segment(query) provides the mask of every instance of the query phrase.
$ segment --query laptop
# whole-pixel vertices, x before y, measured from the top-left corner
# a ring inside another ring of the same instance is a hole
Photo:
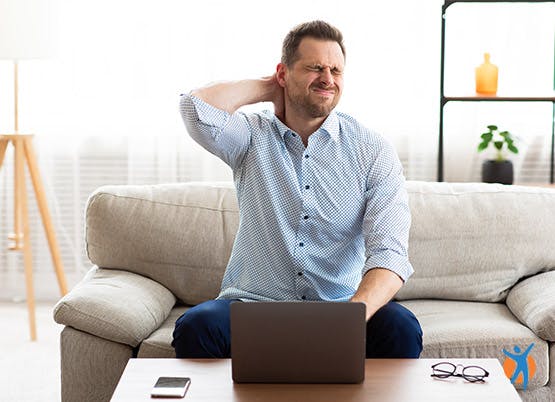
[[[232,380],[241,383],[359,383],[364,380],[366,332],[365,307],[363,303],[341,302],[235,302],[230,305]]]

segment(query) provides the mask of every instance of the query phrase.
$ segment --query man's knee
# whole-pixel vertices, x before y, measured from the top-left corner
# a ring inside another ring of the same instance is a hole
[[[176,321],[173,336],[172,345],[175,349],[177,357],[189,357],[193,358],[210,357],[226,357],[229,353],[229,305],[230,301],[224,300],[210,300],[194,307],[187,311]]]
[[[400,304],[393,302],[389,302],[377,311],[369,321],[367,327],[367,337],[371,338],[381,338],[384,340],[373,343],[374,349],[378,346],[381,350],[373,350],[375,354],[380,357],[413,358],[418,358],[422,350],[422,330],[418,321],[412,312]]]
[[[400,304],[395,302],[389,302],[381,308],[375,313],[375,317],[379,319],[385,326],[395,331],[406,331],[406,333],[415,333],[422,334],[422,330],[418,321],[412,312]]]
[[[210,302],[206,302],[191,308],[178,318],[175,324],[174,339],[176,334],[179,335],[184,332],[197,331],[203,330],[217,322],[217,318],[213,316],[216,314],[213,307],[203,305]]]

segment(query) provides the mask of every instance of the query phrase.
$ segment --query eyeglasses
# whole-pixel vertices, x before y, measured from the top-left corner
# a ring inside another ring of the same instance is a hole
[[[456,365],[448,362],[441,362],[431,366],[433,372],[430,376],[442,379],[447,378],[452,376],[457,377],[461,377],[470,382],[485,382],[484,378],[489,376],[489,372],[483,368],[478,366],[464,366],[460,364]],[[457,368],[461,367],[463,369],[457,374]]]

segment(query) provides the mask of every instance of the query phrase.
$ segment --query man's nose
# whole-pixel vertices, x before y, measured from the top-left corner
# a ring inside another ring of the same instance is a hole
[[[320,74],[320,79],[321,83],[327,86],[329,86],[333,85],[334,80],[331,71],[332,70],[328,67],[327,67],[323,69],[322,70]]]

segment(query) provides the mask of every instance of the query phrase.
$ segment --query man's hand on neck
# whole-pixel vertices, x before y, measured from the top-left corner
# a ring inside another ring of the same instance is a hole
[[[244,80],[215,83],[192,91],[192,95],[219,109],[232,114],[238,109],[243,106],[263,102],[273,102],[276,114],[280,120],[284,121],[284,101],[283,88],[278,84],[275,75],[258,79],[248,79]]]

